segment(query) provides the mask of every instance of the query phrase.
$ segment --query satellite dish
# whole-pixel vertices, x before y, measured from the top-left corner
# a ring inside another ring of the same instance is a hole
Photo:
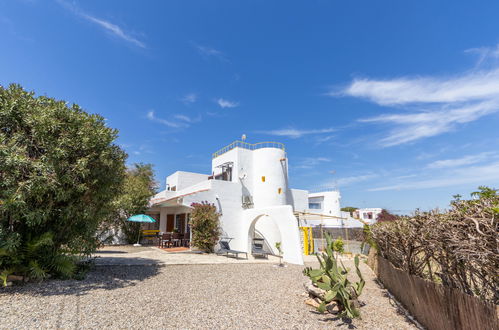
[[[241,138],[243,142],[244,141],[246,140],[246,134],[243,134]]]

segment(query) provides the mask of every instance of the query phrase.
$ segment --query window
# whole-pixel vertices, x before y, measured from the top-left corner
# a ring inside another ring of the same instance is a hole
[[[232,181],[232,163],[226,163],[217,167],[217,168],[221,168],[221,173],[214,175],[214,178],[215,180]]]
[[[178,230],[180,230],[181,224],[180,214],[176,214],[175,217],[174,228]]]
[[[309,207],[309,209],[319,209],[317,210],[323,209],[324,197],[322,196],[318,196],[314,197],[309,197],[308,201]]]
[[[321,203],[314,202],[310,202],[309,205],[309,209],[322,209],[322,207]]]

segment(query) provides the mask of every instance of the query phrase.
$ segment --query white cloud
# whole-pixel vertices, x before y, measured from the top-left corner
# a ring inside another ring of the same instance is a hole
[[[320,129],[303,130],[291,128],[286,128],[288,129],[281,129],[265,131],[259,131],[256,133],[278,136],[282,136],[290,138],[299,138],[305,135],[310,135],[319,134],[330,133],[336,130],[332,129],[334,128]]]
[[[476,103],[469,105],[464,105],[451,108],[445,107],[439,110],[420,112],[405,114],[386,114],[375,117],[359,120],[366,123],[381,122],[388,123],[394,125],[387,136],[379,141],[382,146],[386,147],[393,146],[415,141],[424,138],[435,136],[455,129],[458,124],[462,124],[474,121],[486,115],[499,111],[499,96],[498,99]]]
[[[179,114],[175,114],[177,115],[174,115],[174,118],[187,123],[193,123],[201,121],[201,116],[195,117],[190,117],[186,115]]]
[[[459,102],[478,101],[486,99],[497,98],[499,94],[499,69],[495,69],[490,71],[471,72],[460,76],[443,78],[424,77],[412,78],[400,78],[388,80],[381,80],[359,79],[354,80],[343,92],[346,95],[360,98],[364,98],[381,105],[402,105],[412,103],[452,103]]]
[[[75,14],[83,18],[92,23],[96,24],[107,32],[115,36],[132,44],[141,48],[146,48],[146,46],[143,42],[139,40],[127,33],[119,26],[110,22],[90,15],[82,11],[73,4],[70,4],[62,0],[58,0],[59,4],[71,11]]]
[[[478,54],[479,58],[477,62],[477,66],[479,66],[483,63],[488,60],[492,60],[497,59],[499,58],[499,45],[495,45],[494,47],[483,47],[473,48],[465,50],[466,53]]]
[[[335,137],[335,135],[327,135],[329,136],[321,137],[317,137],[316,140],[316,144],[321,144],[326,142],[329,141]]]
[[[194,93],[188,93],[190,94],[186,94],[181,100],[183,102],[187,104],[195,103],[197,100],[197,95]]]
[[[222,108],[233,108],[239,106],[239,103],[237,102],[231,101],[221,98],[220,98],[215,102]]]
[[[188,123],[182,122],[178,122],[164,119],[158,118],[155,116],[154,111],[150,111],[147,113],[147,117],[149,120],[157,122],[172,128],[186,128],[190,126]]]
[[[211,47],[195,44],[193,44],[200,54],[207,57],[214,57],[220,60],[225,62],[229,62],[229,61],[225,54],[221,51]]]
[[[346,186],[370,180],[379,177],[379,175],[377,174],[363,174],[365,175],[352,176],[340,178],[336,180],[337,184],[340,186]]]
[[[379,141],[382,147],[387,147],[407,143],[434,136],[454,130],[463,124],[474,121],[484,116],[499,112],[499,69],[497,65],[487,70],[476,70],[453,76],[441,77],[406,77],[382,80],[376,79],[356,79],[340,92],[329,92],[330,96],[350,96],[365,99],[382,106],[404,108],[407,112],[395,114],[385,114],[369,118],[361,119],[360,122],[371,123],[388,123],[392,127],[387,136]],[[480,52],[482,57],[499,57],[499,47],[487,49],[483,48],[468,51]]]
[[[331,159],[326,157],[308,157],[299,162],[297,166],[294,166],[294,168],[303,169],[308,169],[313,168],[318,165],[322,163],[332,162],[331,161]]]
[[[402,190],[408,190],[425,189],[438,188],[465,184],[484,185],[497,185],[499,182],[499,162],[494,162],[486,165],[463,167],[448,171],[439,177],[427,179],[423,179],[408,181],[401,183],[368,189],[368,191],[379,191]]]
[[[460,167],[465,165],[469,165],[479,163],[489,159],[492,157],[497,156],[497,153],[491,152],[484,152],[478,154],[472,155],[468,155],[460,158],[440,160],[428,164],[427,168],[431,169],[435,169],[455,167]]]

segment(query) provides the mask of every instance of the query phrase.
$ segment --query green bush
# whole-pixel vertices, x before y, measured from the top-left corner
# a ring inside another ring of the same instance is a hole
[[[18,85],[11,85],[7,88],[0,86],[0,274],[16,274],[42,280],[50,275],[69,277],[75,273],[77,257],[87,255],[94,251],[98,244],[96,233],[100,223],[114,212],[113,201],[121,186],[124,176],[126,154],[114,142],[117,136],[117,131],[106,126],[104,119],[100,116],[86,113],[76,104],[71,105],[45,96],[35,97],[34,93],[25,91]]]
[[[219,240],[221,232],[219,220],[220,215],[217,211],[215,205],[205,202],[200,203],[194,203],[191,205],[193,209],[190,218],[190,223],[192,235],[192,240],[191,244],[201,250],[209,253],[214,252],[214,246]]]
[[[154,172],[151,164],[146,164],[138,163],[127,168],[124,181],[119,193],[113,201],[113,206],[115,211],[101,229],[102,234],[109,233],[110,228],[120,228],[125,236],[125,240],[129,243],[136,243],[140,233],[141,227],[141,223],[127,221],[128,218],[137,214],[142,214],[146,212],[150,198],[156,193],[157,185],[154,179]],[[112,237],[103,237],[103,240],[112,239]]]
[[[344,250],[344,243],[342,237],[338,237],[333,243],[332,245],[332,249],[340,254],[343,254]]]

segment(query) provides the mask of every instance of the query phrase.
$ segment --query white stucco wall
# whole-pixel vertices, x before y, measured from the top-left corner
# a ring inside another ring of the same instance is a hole
[[[295,212],[296,211],[305,212],[308,208],[308,192],[307,190],[295,189],[288,189],[288,194],[287,198],[288,204],[292,205]]]
[[[320,202],[322,206],[321,209],[309,209],[309,212],[314,213],[318,213],[326,215],[341,217],[341,213],[340,200],[341,197],[339,191],[325,191],[327,192],[310,193],[308,197],[309,197],[309,202]]]
[[[233,238],[238,235],[239,221],[242,212],[241,193],[241,185],[236,182],[232,182],[217,180],[210,180],[210,187],[208,191],[206,191],[185,197],[183,200],[183,205],[189,205],[193,202],[199,202],[206,201],[215,205],[218,211],[221,215],[220,220],[223,231],[223,236],[229,237]],[[236,240],[237,241],[231,242],[231,247],[235,249],[237,245],[240,246],[240,242]]]
[[[246,237],[247,241],[245,250],[250,252],[252,229],[254,225],[265,238],[268,244],[276,254],[275,243],[280,240],[283,252],[283,260],[290,263],[302,265],[303,261],[299,230],[296,218],[290,205],[283,205],[264,208],[245,210],[240,227],[240,235],[237,237]]]
[[[232,249],[243,251],[251,253],[251,239],[255,228],[264,236],[267,245],[276,255],[275,243],[279,241],[282,242],[282,248],[284,253],[283,260],[290,263],[303,264],[301,247],[297,222],[291,206],[287,205],[262,208],[255,208],[244,210],[241,203],[242,187],[241,183],[216,180],[210,180],[210,187],[208,191],[203,191],[183,198],[183,205],[189,205],[194,202],[206,201],[215,204],[218,210],[221,214],[220,220],[224,236],[232,238],[230,245]]]
[[[286,205],[287,179],[287,171],[286,154],[284,150],[276,148],[264,148],[253,150],[253,200],[255,208],[258,208],[281,205]]]
[[[195,173],[193,172],[178,171],[167,177],[166,182],[167,186],[172,187],[176,186],[176,192],[181,190],[189,187],[200,182],[208,180],[208,175],[206,174]]]

